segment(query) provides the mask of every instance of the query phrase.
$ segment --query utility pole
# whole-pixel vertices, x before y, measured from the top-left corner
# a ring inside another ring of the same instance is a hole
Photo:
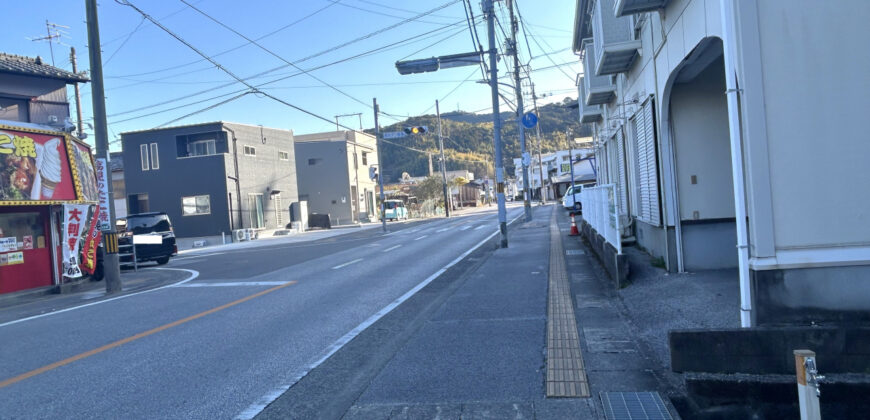
[[[539,166],[539,173],[541,181],[541,194],[540,192],[541,205],[546,204],[546,200],[544,190],[544,180],[542,166],[542,147],[540,126],[540,122],[536,125],[536,133],[538,150]],[[533,102],[534,112],[538,117],[540,121],[540,114],[537,105],[534,83],[531,83],[532,96]]]
[[[79,139],[83,139],[83,116],[82,111],[80,89],[77,81],[74,85],[74,90],[76,101],[77,123],[77,128],[78,132],[77,136]],[[70,58],[71,60],[73,73],[78,73],[77,66],[77,58],[75,48],[71,46]]]
[[[576,192],[573,190],[575,185],[574,165],[573,150],[573,145],[574,141],[571,137],[572,132],[569,128],[566,132],[566,137],[568,138],[569,148],[569,156],[570,168],[571,184],[572,198],[576,204]]]
[[[522,119],[524,115],[523,104],[523,98],[520,71],[521,66],[518,55],[518,47],[517,37],[519,25],[514,12],[514,4],[513,0],[506,0],[510,14],[512,38],[509,42],[510,48],[514,61],[514,78],[516,95],[517,101],[516,118],[521,148],[521,161],[523,177],[524,201],[524,219],[527,223],[532,220],[532,214],[530,204],[531,193],[530,189],[529,172],[530,155],[527,154],[525,132],[525,128],[522,123]]]
[[[85,0],[90,64],[90,72],[92,87],[92,101],[94,120],[95,148],[97,157],[109,159],[108,131],[107,126],[100,42],[96,0]],[[122,288],[120,273],[119,257],[117,253],[107,253],[103,260],[106,286],[106,293],[120,292]],[[103,231],[103,236],[108,237],[117,235],[114,230],[116,214],[113,197],[113,184],[108,181],[107,186],[108,190],[109,228]]]
[[[446,170],[446,162],[444,152],[443,143],[442,126],[440,112],[439,101],[436,99],[436,112],[438,120],[438,134],[440,153],[442,178],[443,182],[443,190],[445,205],[445,217],[450,218],[450,198],[448,194]]]
[[[495,43],[494,10],[493,0],[484,0],[483,6],[487,21],[487,29],[489,49],[490,71],[490,82],[494,121],[493,135],[496,183],[496,194],[498,205],[498,209],[499,231],[501,236],[500,247],[504,248],[508,247],[506,212],[504,189],[505,189],[504,174],[504,166],[502,153],[501,130],[501,123],[499,107],[498,77],[497,60],[497,52]]]
[[[384,175],[381,148],[381,144],[380,129],[378,121],[378,117],[379,109],[376,98],[373,98],[374,121],[375,129],[376,142],[378,162],[378,180],[380,191],[380,199],[381,203],[380,208],[380,214],[382,221],[382,228],[384,233],[387,233],[387,228],[385,214],[385,196],[383,182]]]

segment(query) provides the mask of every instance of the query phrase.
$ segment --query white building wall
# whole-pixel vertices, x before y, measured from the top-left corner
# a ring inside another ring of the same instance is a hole
[[[784,250],[850,245],[864,247],[864,261],[870,258],[870,223],[870,195],[867,184],[870,179],[870,144],[866,120],[870,114],[870,49],[866,46],[870,35],[866,22],[870,14],[870,1],[851,0],[840,3],[794,0],[788,3],[757,1],[764,89],[776,249],[778,255]]]

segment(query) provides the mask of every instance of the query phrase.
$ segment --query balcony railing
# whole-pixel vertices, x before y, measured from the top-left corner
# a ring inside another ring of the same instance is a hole
[[[659,10],[665,8],[669,1],[670,0],[616,0],[614,7],[615,16],[620,17],[646,12]]]
[[[592,15],[593,35],[595,50],[594,72],[598,75],[606,75],[627,72],[639,54],[642,41],[634,39],[634,30],[632,20],[628,17],[618,17],[613,14],[615,0],[596,0]]]
[[[595,70],[595,49],[593,39],[587,39],[583,41],[584,43],[584,56],[583,60],[584,70],[583,84],[584,88],[584,100],[586,105],[595,105],[606,104],[610,102],[615,98],[616,88],[609,76],[604,76],[596,75]]]
[[[614,184],[609,184],[596,187],[584,188],[581,190],[582,216],[583,220],[587,222],[594,231],[600,235],[615,248],[618,254],[622,254],[622,249],[620,231],[620,225],[616,189]]]

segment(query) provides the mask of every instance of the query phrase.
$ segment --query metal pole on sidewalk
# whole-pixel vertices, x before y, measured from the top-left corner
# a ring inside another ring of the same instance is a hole
[[[546,204],[546,200],[544,188],[544,179],[542,165],[542,144],[541,139],[540,124],[535,124],[536,131],[537,145],[538,149],[539,169],[539,173],[541,185],[540,198],[541,205]],[[536,115],[540,120],[540,114],[537,105],[534,83],[532,83],[531,86],[533,103],[534,111]]]
[[[109,156],[108,131],[107,126],[100,42],[96,0],[86,0],[86,10],[91,84],[96,154],[98,158],[105,158],[108,162]],[[103,260],[107,294],[121,291],[122,287],[120,273],[119,257],[117,253],[106,253]],[[109,228],[103,231],[103,236],[114,236],[115,218],[115,209],[113,197],[113,186],[111,182],[107,182],[108,192]]]
[[[510,41],[511,53],[514,59],[514,79],[517,104],[516,113],[516,119],[521,150],[521,161],[523,177],[524,201],[524,221],[528,222],[532,220],[532,214],[530,204],[531,195],[529,177],[529,170],[530,156],[527,152],[525,133],[525,128],[522,121],[524,115],[523,100],[520,71],[520,65],[517,48],[517,44],[518,23],[514,11],[514,5],[512,0],[506,0],[510,14],[512,37]]]
[[[381,148],[381,138],[378,117],[379,109],[376,98],[373,98],[374,119],[376,142],[378,162],[378,180],[380,191],[380,214],[382,221],[382,229],[385,234],[387,231],[385,212],[385,196],[383,182],[383,177],[384,175]]]
[[[568,137],[569,149],[570,174],[571,178],[571,184],[570,188],[572,193],[572,198],[576,206],[576,194],[574,191],[575,181],[574,168],[573,145],[574,141],[570,137],[572,133],[569,129],[566,133],[566,137]]]
[[[484,0],[483,5],[487,21],[487,31],[489,43],[490,76],[489,80],[491,91],[494,121],[493,134],[496,183],[496,194],[498,205],[498,214],[500,237],[500,247],[504,248],[508,247],[505,195],[504,168],[501,137],[501,122],[499,108],[498,75],[497,64],[497,53],[495,41],[494,12],[493,0]]]
[[[445,217],[450,218],[450,198],[448,194],[446,168],[446,163],[443,145],[442,124],[441,122],[439,100],[436,100],[436,111],[438,122],[438,134],[440,153],[442,178],[443,182],[443,190],[445,205]]]

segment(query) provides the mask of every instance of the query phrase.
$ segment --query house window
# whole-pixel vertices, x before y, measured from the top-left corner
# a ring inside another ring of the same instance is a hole
[[[148,146],[147,144],[143,144],[141,145],[140,146],[140,151],[141,167],[142,171],[147,171],[150,169],[149,165],[148,150]]]
[[[210,214],[210,200],[209,195],[200,195],[198,196],[194,196],[182,197],[182,212],[183,216],[200,215]]]
[[[155,170],[159,169],[159,162],[158,147],[157,143],[152,143],[150,144],[151,156],[151,169]]]
[[[213,139],[207,139],[205,140],[199,140],[188,143],[188,156],[205,156],[212,155],[216,154],[216,141]]]
[[[568,155],[563,155],[562,158],[562,160],[567,162],[567,161],[571,160],[570,159]]]
[[[284,151],[279,151],[279,156],[280,160],[287,161],[289,160],[289,153]]]
[[[365,167],[366,166],[368,165],[367,158],[367,152],[362,152],[362,163]]]
[[[308,160],[308,164],[309,166],[313,166],[318,164],[322,162],[323,159],[321,158],[309,158]]]
[[[256,151],[255,147],[246,145],[245,147],[244,145],[244,155],[249,156],[256,156]]]

